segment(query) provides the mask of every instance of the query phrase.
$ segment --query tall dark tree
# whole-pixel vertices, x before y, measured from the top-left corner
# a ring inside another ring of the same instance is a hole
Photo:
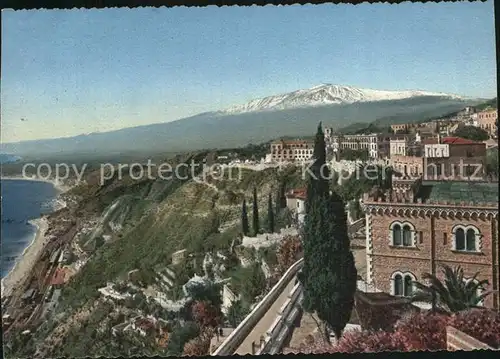
[[[308,209],[309,204],[312,203],[311,199],[314,198],[327,197],[329,193],[330,172],[328,167],[326,164],[326,154],[324,134],[320,123],[318,126],[315,138],[315,142],[313,154],[313,159],[314,161],[308,170],[306,209],[306,214]]]
[[[304,308],[309,312],[316,312],[324,326],[322,330],[325,340],[329,341],[328,328],[332,329],[338,340],[350,317],[354,304],[354,295],[356,288],[357,272],[355,266],[354,257],[350,249],[350,242],[348,234],[347,217],[343,200],[336,192],[329,193],[329,183],[325,152],[324,139],[320,123],[316,137],[314,155],[314,162],[309,169],[303,244],[304,254],[304,266],[299,276],[304,289]]]
[[[273,206],[272,197],[271,193],[269,193],[268,200],[268,228],[270,233],[274,233],[275,231],[274,211]]]
[[[244,199],[243,201],[241,218],[242,226],[242,230],[244,236],[248,235],[249,231],[249,227],[247,211],[246,200]]]
[[[255,237],[259,232],[260,228],[259,227],[259,217],[258,206],[257,191],[256,187],[254,187],[253,192],[253,230]]]
[[[276,212],[276,213],[280,213],[281,209],[286,208],[286,194],[285,183],[284,179],[281,179],[279,183],[277,196],[276,207],[277,205]]]

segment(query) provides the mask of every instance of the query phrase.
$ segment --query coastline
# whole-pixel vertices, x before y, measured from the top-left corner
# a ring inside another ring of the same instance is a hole
[[[30,243],[17,258],[13,267],[1,281],[1,297],[3,298],[11,295],[18,284],[24,280],[30,274],[33,267],[42,253],[46,243],[46,234],[49,224],[46,214],[41,217],[27,221],[37,228]],[[60,205],[53,210],[56,211],[66,207],[66,202],[60,198],[60,195],[68,191],[72,187],[61,185],[58,181],[41,178],[37,178],[11,177],[8,176],[0,178],[0,180],[18,180],[44,182],[52,184],[58,193],[57,193],[53,200]]]
[[[59,181],[51,179],[41,178],[35,177],[31,178],[27,178],[22,176],[2,176],[1,178],[0,176],[0,181],[7,180],[17,180],[28,181],[43,182],[52,184],[57,191],[59,192],[58,195],[62,193],[64,193],[71,189],[71,186],[68,186],[63,184]]]
[[[18,257],[13,268],[9,272],[1,281],[2,297],[10,296],[18,283],[26,278],[31,273],[31,269],[38,259],[44,249],[46,240],[45,235],[49,225],[47,218],[45,216],[37,219],[30,220],[29,223],[37,227],[36,231],[31,242]]]

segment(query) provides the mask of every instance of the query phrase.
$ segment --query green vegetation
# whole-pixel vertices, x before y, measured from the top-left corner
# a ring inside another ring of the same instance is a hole
[[[247,236],[249,233],[249,227],[247,211],[246,201],[244,198],[242,206],[242,217],[241,221],[242,231],[243,235]]]
[[[174,327],[169,339],[167,353],[168,356],[175,356],[179,357],[182,355],[184,346],[187,342],[196,337],[200,334],[200,329],[196,323],[192,322],[188,322],[183,325],[178,325]]]
[[[311,166],[311,174],[308,179],[307,196],[307,215],[305,220],[303,244],[304,254],[304,266],[299,276],[304,288],[304,309],[309,312],[315,312],[324,325],[323,334],[326,341],[330,341],[327,328],[330,327],[338,340],[350,318],[354,303],[354,295],[356,288],[357,272],[355,266],[354,257],[350,249],[350,242],[347,229],[347,220],[344,203],[340,196],[334,192],[329,194],[328,169],[325,165],[326,157],[323,132],[320,124],[318,128],[315,142],[314,157],[315,161]]]
[[[352,150],[354,149],[345,148],[347,149],[343,149],[340,153],[340,159],[351,161],[361,160],[362,161],[367,161],[369,158],[369,151],[366,149]]]
[[[257,194],[257,189],[258,188],[254,187],[253,192],[253,215],[252,219],[253,227],[253,235],[256,236],[260,233],[259,219],[258,201]]]
[[[474,126],[462,126],[464,127],[460,127],[454,132],[454,136],[455,136],[475,141],[484,141],[489,139],[489,134],[484,129]]]
[[[227,318],[230,324],[233,328],[236,328],[250,312],[249,308],[246,303],[245,303],[241,300],[237,300],[233,302],[228,311]]]
[[[341,134],[349,135],[362,134],[385,133],[392,133],[391,127],[389,126],[378,125],[376,121],[368,124],[364,123],[354,123],[339,130]]]
[[[275,227],[274,214],[272,198],[271,193],[269,193],[268,200],[268,229],[269,233],[274,233],[275,231]]]
[[[497,107],[497,99],[496,97],[492,99],[477,105],[473,107],[475,107],[477,111],[481,111],[485,110],[489,108],[492,108],[496,109]]]
[[[435,275],[428,273],[422,274],[422,279],[429,282],[428,286],[419,282],[414,283],[418,291],[411,297],[415,301],[419,301],[423,300],[432,302],[433,306],[433,311],[437,309],[451,313],[454,313],[468,309],[478,307],[481,302],[488,296],[494,292],[486,290],[479,295],[479,291],[483,291],[488,284],[488,280],[477,281],[476,279],[479,273],[476,273],[470,280],[466,280],[463,269],[459,266],[453,269],[447,265],[442,264],[442,271],[444,280],[442,281]]]
[[[497,179],[499,175],[499,167],[498,156],[499,152],[498,147],[496,147],[487,150],[486,159],[486,173],[491,176],[495,176]]]
[[[264,291],[266,284],[266,280],[259,263],[255,262],[247,267],[240,267],[231,274],[231,287],[235,292],[240,294],[243,301],[247,303],[251,303]]]
[[[369,191],[376,186],[378,186],[384,189],[392,187],[392,174],[398,174],[390,167],[385,167],[385,173],[381,173],[384,170],[382,166],[367,164],[361,164],[355,173],[354,173],[341,184],[343,185],[338,185],[336,180],[331,181],[331,190],[337,192],[344,202],[348,203],[352,201],[357,201],[365,193]]]

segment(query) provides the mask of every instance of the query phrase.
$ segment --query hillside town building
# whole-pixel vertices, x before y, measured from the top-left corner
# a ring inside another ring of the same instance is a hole
[[[495,108],[490,110],[482,111],[477,113],[477,127],[481,128],[487,132],[493,138],[498,138],[497,134],[498,132],[496,124],[498,117],[498,112]]]
[[[305,213],[306,190],[304,187],[299,189],[293,189],[289,191],[286,195],[286,204],[288,209],[293,213],[298,224],[300,225],[304,223]]]
[[[374,159],[385,158],[389,156],[390,148],[390,136],[383,134],[371,134],[365,135],[361,134],[355,135],[334,135],[332,129],[329,128],[324,130],[325,136],[325,142],[327,153],[333,153],[338,159],[343,150],[348,149],[357,151],[366,150],[370,159]]]
[[[306,161],[310,160],[313,154],[314,145],[314,141],[300,140],[279,140],[271,142],[271,158],[272,162],[281,162]]]
[[[424,178],[428,180],[445,179],[455,178],[465,180],[474,180],[483,179],[486,171],[486,144],[482,142],[478,142],[457,137],[446,137],[442,139],[438,137],[431,139],[424,140],[424,158],[423,160]]]
[[[477,280],[487,279],[489,283],[487,290],[498,291],[484,300],[484,306],[499,309],[498,224],[498,183],[453,181],[426,181],[404,177],[393,179],[393,189],[384,193],[377,191],[365,194],[362,203],[366,216],[367,282],[379,290],[398,296],[410,296],[415,290],[414,281],[421,281],[424,271],[433,274],[443,280],[440,264],[446,264],[452,267],[462,266],[469,281],[478,271]]]

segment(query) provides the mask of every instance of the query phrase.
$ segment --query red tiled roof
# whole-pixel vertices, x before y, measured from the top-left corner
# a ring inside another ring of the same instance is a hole
[[[457,145],[466,144],[479,144],[482,142],[479,142],[471,140],[458,137],[445,137],[441,139],[441,143],[444,144],[459,144]],[[438,139],[434,137],[435,138],[430,138],[422,140],[423,145],[424,144],[436,144],[438,143]]]
[[[442,143],[445,144],[477,144],[482,142],[479,142],[471,140],[458,137],[446,137],[442,139]]]
[[[307,195],[307,192],[305,188],[301,188],[297,189],[293,189],[289,191],[286,195],[286,197],[290,198],[294,198],[298,199],[305,200]]]
[[[65,280],[65,272],[64,268],[57,268],[56,271],[53,276],[50,284],[53,285],[60,285],[64,284]]]

